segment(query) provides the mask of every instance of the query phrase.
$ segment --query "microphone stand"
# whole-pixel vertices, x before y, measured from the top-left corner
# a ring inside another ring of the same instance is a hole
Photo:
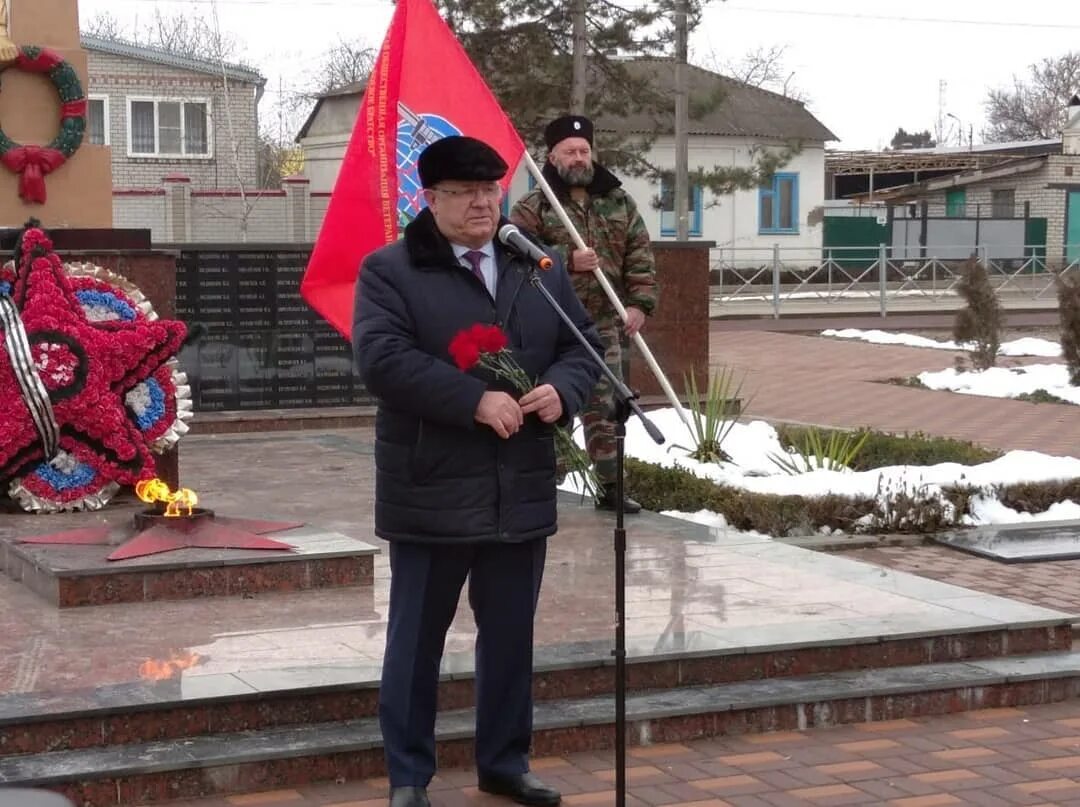
[[[539,272],[531,259],[526,258],[530,266],[528,280],[541,294],[599,367],[614,388],[615,410],[613,417],[616,429],[616,471],[614,548],[615,554],[615,596],[617,617],[614,648],[615,668],[615,807],[625,807],[626,801],[626,656],[625,631],[626,549],[624,477],[626,423],[632,413],[638,417],[649,436],[658,444],[666,442],[663,434],[644,414],[637,402],[637,394],[628,388],[611,370],[544,285]]]

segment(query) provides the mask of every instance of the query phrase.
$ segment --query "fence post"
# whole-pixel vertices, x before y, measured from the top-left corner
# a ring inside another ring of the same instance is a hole
[[[188,242],[192,240],[192,218],[191,179],[185,175],[174,173],[161,178],[165,193],[164,208],[164,239],[173,242]]]
[[[779,252],[780,248],[778,242],[773,245],[773,297],[774,319],[778,319],[780,315],[780,257]]]
[[[880,314],[883,319],[887,316],[887,255],[885,242],[879,245],[879,255],[878,259],[879,269],[879,285],[880,307]]]
[[[829,247],[827,254],[827,262],[828,270],[827,274],[828,292],[829,297],[831,298],[833,283],[833,249]]]

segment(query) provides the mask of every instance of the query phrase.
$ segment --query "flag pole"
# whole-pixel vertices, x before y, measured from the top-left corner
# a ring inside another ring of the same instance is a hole
[[[526,148],[524,154],[526,166],[576,245],[580,250],[588,248],[564,209],[550,185]],[[633,335],[633,341],[661,386],[668,400],[674,408],[689,431],[693,431],[688,415],[639,331]],[[602,269],[598,267],[592,272],[623,322],[627,321],[628,313]]]

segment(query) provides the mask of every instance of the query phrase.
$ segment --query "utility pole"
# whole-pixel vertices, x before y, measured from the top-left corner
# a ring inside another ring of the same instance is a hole
[[[587,80],[586,72],[587,64],[586,54],[587,40],[586,15],[587,0],[574,0],[573,21],[573,68],[571,106],[570,110],[571,114],[584,115],[586,110]]]
[[[674,128],[675,154],[674,212],[676,220],[676,236],[679,241],[685,241],[689,239],[688,182],[688,94],[687,77],[688,45],[688,0],[676,0],[675,15],[676,48],[675,61],[675,123]]]

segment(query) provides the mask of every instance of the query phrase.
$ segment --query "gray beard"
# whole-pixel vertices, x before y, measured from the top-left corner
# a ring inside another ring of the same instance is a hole
[[[587,187],[593,181],[594,175],[594,169],[591,164],[583,168],[569,168],[557,167],[557,171],[559,176],[568,187]]]

